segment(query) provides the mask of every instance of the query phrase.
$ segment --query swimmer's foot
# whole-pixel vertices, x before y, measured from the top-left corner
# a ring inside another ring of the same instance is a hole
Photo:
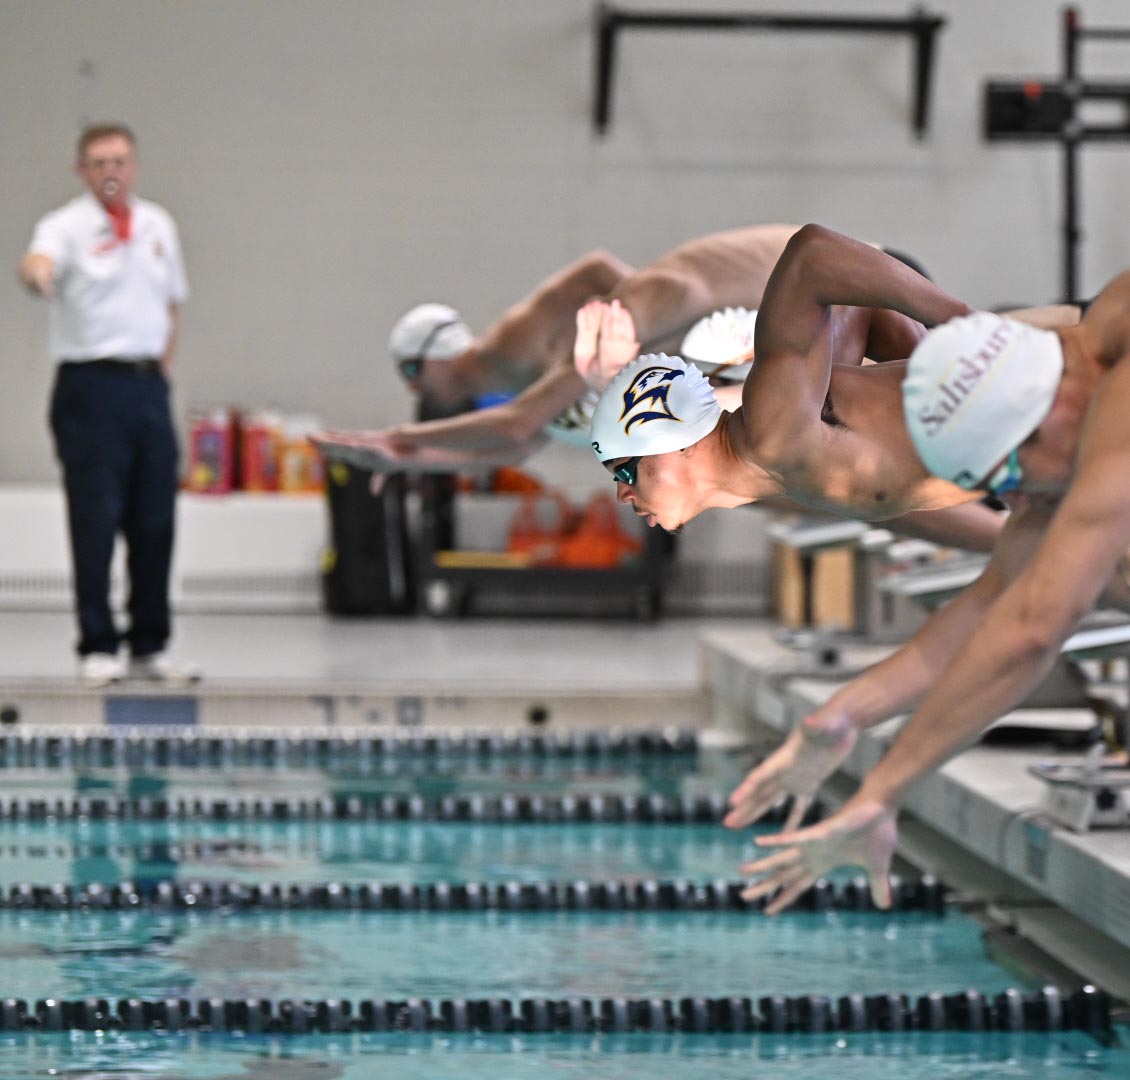
[[[602,315],[597,353],[597,364],[600,389],[606,387],[619,371],[638,356],[640,348],[632,315],[618,300],[614,300],[605,306]]]
[[[574,364],[577,371],[586,382],[594,375],[597,359],[597,345],[604,305],[601,300],[592,300],[579,309],[576,316],[576,331],[574,347]]]

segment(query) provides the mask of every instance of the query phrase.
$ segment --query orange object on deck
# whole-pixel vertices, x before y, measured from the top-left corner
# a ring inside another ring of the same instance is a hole
[[[575,530],[560,543],[555,565],[574,568],[611,569],[618,567],[628,558],[639,554],[643,548],[641,542],[627,534],[622,527],[616,502],[611,495],[599,494],[593,496],[587,505],[580,523]]]
[[[558,493],[546,493],[542,495],[528,494],[522,497],[521,504],[512,518],[508,533],[507,550],[512,553],[527,555],[533,565],[552,565],[557,564],[559,549],[574,520],[574,512],[566,499]],[[556,502],[556,513],[554,521],[547,522],[545,513],[547,497]]]
[[[497,493],[533,494],[543,492],[543,485],[535,476],[513,467],[502,467],[495,470],[493,477],[492,490]]]

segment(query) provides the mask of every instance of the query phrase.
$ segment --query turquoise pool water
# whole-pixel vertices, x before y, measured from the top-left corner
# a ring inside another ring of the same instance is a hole
[[[755,913],[454,913],[308,912],[234,913],[67,912],[0,912],[0,968],[4,998],[145,997],[311,997],[658,996],[791,995],[979,990],[993,993],[1021,981],[985,957],[978,923],[960,916],[807,913],[771,920]]]
[[[653,912],[76,911],[56,912],[0,909],[0,998],[171,998],[643,997],[882,994],[1037,987],[1038,983],[987,958],[979,924],[969,917],[845,912],[792,913],[772,921],[752,912]],[[257,1037],[109,1033],[0,1034],[0,1079],[28,1077],[305,1080],[370,1078],[610,1078],[682,1076],[915,1080],[1118,1077],[1130,1075],[1127,1052],[1084,1035],[622,1036],[441,1036],[437,1034]],[[701,881],[733,877],[752,851],[750,836],[710,825],[187,821],[0,822],[0,885],[210,879],[296,883],[388,881],[403,882],[680,878]],[[750,757],[702,753],[648,758],[389,758],[333,768],[191,769],[3,769],[7,796],[26,797],[84,794],[292,796],[520,794],[725,795],[749,769]]]
[[[281,823],[184,821],[180,822],[0,823],[0,887],[20,882],[81,884],[192,878],[282,882],[447,881],[527,881],[650,877],[706,880],[738,877],[738,868],[755,850],[748,833],[736,833],[714,825],[496,825],[382,822]]]

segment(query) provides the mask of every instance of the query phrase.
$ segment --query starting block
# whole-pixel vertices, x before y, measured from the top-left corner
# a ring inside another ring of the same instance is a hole
[[[1123,756],[1117,765],[1104,759],[1105,747],[1098,745],[1087,755],[1082,764],[1047,763],[1030,766],[1030,773],[1045,784],[1041,808],[1046,815],[1057,823],[1076,832],[1087,832],[1095,828],[1118,828],[1130,826],[1130,770]]]

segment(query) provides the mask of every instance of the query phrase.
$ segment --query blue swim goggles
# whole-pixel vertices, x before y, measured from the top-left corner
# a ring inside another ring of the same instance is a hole
[[[1024,472],[1018,461],[1018,450],[1014,449],[1008,456],[1003,463],[989,478],[985,486],[987,491],[996,497],[1013,492],[1019,489],[1024,479]]]

